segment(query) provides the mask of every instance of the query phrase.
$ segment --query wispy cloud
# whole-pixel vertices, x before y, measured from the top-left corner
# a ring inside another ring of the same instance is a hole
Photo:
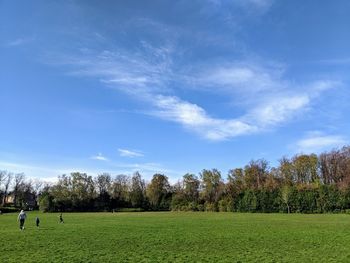
[[[176,97],[158,95],[154,99],[154,104],[157,108],[157,110],[153,112],[154,115],[164,119],[179,123],[185,127],[194,131],[205,138],[212,140],[223,140],[240,135],[247,134],[257,131],[257,127],[244,122],[238,119],[219,119],[210,117],[203,108],[199,107],[198,105],[183,101]]]
[[[328,90],[342,85],[340,81],[326,80],[319,80],[309,83],[303,83],[299,84],[288,80],[284,76],[285,69],[283,65],[273,63],[268,65],[260,64],[256,62],[242,62],[224,66],[208,66],[204,69],[202,74],[197,77],[196,82],[200,84],[198,88],[216,91],[220,90],[230,96],[240,105],[247,109],[247,113],[240,118],[247,122],[256,124],[262,131],[265,126],[275,126],[292,119],[299,113],[304,112],[313,106],[313,105],[322,94]]]
[[[265,12],[270,8],[273,3],[273,0],[234,0],[232,1],[248,9],[256,9],[260,11],[261,12]]]
[[[158,36],[161,40],[157,46],[145,40],[136,41],[132,46],[125,48],[114,45],[114,48],[99,50],[88,48],[81,48],[79,54],[71,55],[58,54],[51,58],[51,63],[65,66],[70,74],[97,78],[107,86],[117,90],[144,102],[151,109],[146,111],[157,117],[178,123],[187,129],[209,140],[225,140],[233,137],[255,133],[275,128],[288,122],[314,106],[317,99],[321,94],[337,84],[330,80],[318,79],[310,83],[296,83],[286,77],[287,66],[278,63],[253,59],[249,60],[213,59],[202,60],[201,64],[197,61],[190,63],[184,61],[182,50],[170,36],[171,41],[165,41],[162,36],[180,35],[185,33],[148,18],[132,20],[129,27],[135,27],[145,23],[161,33],[150,31]],[[225,95],[232,108],[232,115],[228,110],[225,115],[216,117],[212,112],[208,112],[199,102],[194,102],[181,96],[182,92],[188,90],[204,93]],[[234,0],[230,1],[211,1],[220,6],[229,3],[243,6],[247,5],[253,8],[268,9],[273,4],[272,0]]]
[[[261,128],[265,127],[268,125],[278,125],[288,120],[293,118],[298,112],[305,110],[309,106],[310,102],[309,96],[301,94],[302,95],[294,95],[289,97],[285,96],[271,98],[266,100],[263,104],[253,109],[247,116],[250,120],[254,120],[258,123]]]
[[[257,11],[261,12],[265,12],[270,8],[274,1],[272,0],[229,0],[231,1],[223,0],[208,0],[208,2],[212,3],[212,4],[224,7],[227,7],[227,5],[233,5],[242,7],[248,11],[253,11],[257,12]]]
[[[119,155],[123,157],[128,157],[132,158],[137,157],[142,157],[145,155],[140,151],[134,150],[122,149],[118,149]]]
[[[108,159],[101,154],[103,153],[98,153],[97,155],[93,156],[90,157],[90,159],[102,161],[108,161]]]
[[[80,75],[98,77],[105,83],[110,86],[146,102],[153,107],[151,114],[166,120],[175,122],[209,140],[225,140],[237,136],[250,134],[272,128],[288,121],[298,114],[308,109],[321,93],[340,84],[334,81],[320,80],[307,84],[295,84],[283,78],[284,69],[281,65],[266,66],[251,62],[238,62],[225,67],[218,65],[205,64],[196,69],[178,71],[173,68],[172,48],[161,47],[156,49],[146,43],[142,43],[142,53],[135,55],[121,50],[117,51],[89,52],[78,57],[63,59],[62,63],[73,66],[72,73]],[[211,93],[212,89],[227,95],[234,101],[239,101],[240,105],[247,113],[231,118],[213,118],[200,106],[173,95],[167,95],[179,89],[192,89]],[[133,157],[140,156],[141,153],[120,149],[123,156]]]
[[[7,46],[12,47],[20,46],[28,43],[32,41],[33,41],[34,38],[29,38],[29,37],[27,38],[19,38],[12,40],[8,42],[7,41]]]
[[[229,93],[248,94],[276,90],[280,89],[284,84],[280,79],[282,72],[282,67],[261,67],[255,62],[240,62],[238,63],[231,63],[226,65],[218,64],[220,65],[211,64],[201,65],[202,70],[198,73],[192,73],[193,77],[193,83],[198,85],[196,87],[211,89],[215,87]]]
[[[50,167],[41,166],[24,164],[25,163],[20,163],[4,161],[0,161],[0,166],[4,169],[14,173],[23,173],[30,178],[35,179],[39,179],[43,180],[48,183],[53,183],[57,181],[57,176],[61,174],[59,169],[57,169]]]
[[[155,173],[167,174],[174,184],[175,180],[187,172],[177,171],[164,167],[162,164],[149,162],[143,163],[120,163],[108,162],[108,167],[91,167],[83,165],[76,166],[64,165],[52,165],[48,166],[45,164],[30,164],[23,162],[0,160],[0,165],[2,169],[15,173],[24,173],[27,179],[39,179],[49,183],[56,183],[59,175],[68,174],[75,172],[87,173],[89,175],[96,176],[102,172],[106,172],[112,175],[116,175],[120,174],[131,175],[136,171],[140,172],[143,178],[150,180]]]
[[[158,48],[152,47],[143,41],[138,49],[129,51],[121,49],[115,50],[104,50],[100,52],[88,49],[84,50],[78,55],[68,55],[58,54],[46,60],[47,63],[57,65],[63,65],[71,67],[69,74],[74,75],[92,77],[99,77],[102,82],[116,89],[132,95],[137,94],[140,96],[154,92],[164,92],[167,87],[165,84],[169,79],[173,78],[171,67],[172,62],[170,54],[172,51],[171,47],[162,47]]]
[[[318,153],[322,151],[343,146],[349,142],[346,138],[340,135],[327,135],[321,132],[318,131],[314,132],[310,132],[303,138],[296,142],[296,152],[311,153]]]
[[[315,63],[319,63],[327,65],[349,65],[350,63],[350,57],[347,57],[343,58],[332,58],[315,61],[317,62]]]

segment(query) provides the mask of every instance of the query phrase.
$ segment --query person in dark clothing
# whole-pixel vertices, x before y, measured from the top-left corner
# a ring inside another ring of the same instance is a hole
[[[59,218],[60,222],[60,223],[64,223],[63,217],[61,212]]]
[[[35,223],[36,221],[36,226],[39,227],[40,221],[39,217],[36,217]]]

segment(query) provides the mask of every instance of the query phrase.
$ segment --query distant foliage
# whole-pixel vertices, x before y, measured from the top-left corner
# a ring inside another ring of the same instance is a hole
[[[225,180],[217,169],[203,169],[198,176],[191,174],[185,174],[181,180],[171,186],[167,176],[163,174],[155,174],[148,184],[137,171],[133,176],[122,175],[112,176],[106,173],[101,174],[94,178],[84,173],[77,172],[60,176],[57,183],[50,185],[45,185],[39,182],[27,181],[24,174],[14,174],[4,171],[0,171],[0,199],[3,206],[7,206],[7,200],[12,200],[14,207],[26,207],[31,196],[36,196],[34,207],[39,206],[42,211],[122,211],[126,208],[144,211],[148,210],[159,211],[169,210],[176,211],[185,211],[230,212],[234,211],[245,212],[255,212],[312,213],[346,212],[350,211],[350,147],[323,153],[318,156],[314,154],[308,155],[304,154],[296,155],[291,158],[281,157],[278,167],[271,167],[265,159],[253,160],[243,167],[234,168],[229,171]]]

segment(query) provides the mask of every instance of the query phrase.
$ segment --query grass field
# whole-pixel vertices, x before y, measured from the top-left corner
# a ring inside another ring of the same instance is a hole
[[[40,229],[35,229],[35,216],[39,213],[31,212],[28,216],[24,231],[20,231],[16,220],[17,214],[5,214],[0,216],[0,262],[350,262],[350,215],[254,214],[224,213],[177,213],[173,212],[151,213],[78,213],[64,214],[65,224],[58,224],[58,214],[39,214],[41,221]]]

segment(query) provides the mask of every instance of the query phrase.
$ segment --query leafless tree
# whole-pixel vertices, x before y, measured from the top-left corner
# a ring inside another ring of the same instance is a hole
[[[13,178],[13,174],[9,172],[5,171],[1,171],[0,173],[2,178],[1,181],[1,182],[3,186],[3,197],[1,201],[3,206],[5,204],[9,189]]]
[[[20,193],[21,187],[22,187],[24,182],[25,176],[23,173],[17,173],[19,174],[15,174],[14,179],[14,185],[13,189],[14,195],[14,204],[17,205],[18,201],[18,197]]]

